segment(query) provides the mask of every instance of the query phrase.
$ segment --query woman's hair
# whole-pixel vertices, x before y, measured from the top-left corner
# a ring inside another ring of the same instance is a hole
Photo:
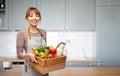
[[[41,20],[41,15],[39,10],[38,9],[34,7],[30,7],[29,9],[28,7],[28,11],[27,9],[25,17],[27,19],[29,15],[30,17],[30,12],[33,11],[36,13],[37,16],[38,14]]]

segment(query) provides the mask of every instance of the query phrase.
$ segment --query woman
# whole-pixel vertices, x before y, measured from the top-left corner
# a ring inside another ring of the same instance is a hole
[[[31,7],[27,10],[26,15],[26,20],[27,20],[29,25],[28,28],[25,29],[20,31],[17,35],[17,39],[16,44],[17,54],[18,58],[22,58],[25,59],[24,65],[25,63],[24,72],[25,76],[50,76],[47,74],[41,74],[36,71],[29,66],[29,60],[33,61],[31,62],[35,62],[37,63],[35,56],[32,52],[32,49],[30,48],[34,47],[38,48],[37,47],[45,46],[46,44],[46,31],[42,29],[38,28],[37,29],[38,24],[41,20],[41,15],[38,9],[34,7]]]

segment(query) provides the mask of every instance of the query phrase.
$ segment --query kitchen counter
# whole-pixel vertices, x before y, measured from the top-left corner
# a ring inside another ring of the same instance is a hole
[[[0,57],[0,62],[24,62],[24,59],[11,58],[5,57]]]
[[[120,68],[118,67],[65,67],[67,68],[63,69],[52,72],[49,73],[49,76],[120,76]],[[0,76],[22,76],[22,72],[23,70],[22,66],[17,66],[13,68],[3,72],[0,72]]]
[[[22,59],[0,59],[0,62],[24,62],[24,60]]]
[[[18,59],[14,58],[16,59],[12,58],[11,59],[9,58],[0,58],[0,62],[24,62],[24,59]],[[96,59],[92,59],[90,60],[67,60],[67,62],[96,62]]]
[[[1,64],[0,68],[4,68],[2,69],[0,69],[0,71],[3,71],[8,69],[13,68],[13,66],[19,65],[23,65],[24,64],[24,60],[23,59],[11,58],[4,57],[0,57],[0,62],[2,65]],[[0,74],[0,76],[1,76],[1,75]]]
[[[17,66],[15,67],[3,72],[0,72],[0,76],[22,76],[22,66]]]

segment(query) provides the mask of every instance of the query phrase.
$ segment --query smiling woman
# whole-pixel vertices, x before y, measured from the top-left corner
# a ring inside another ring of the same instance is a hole
[[[50,75],[48,73],[44,74],[42,74],[38,72],[32,68],[30,67],[29,62],[31,61],[37,63],[38,63],[36,59],[36,57],[32,50],[33,46],[34,47],[38,48],[46,45],[46,31],[44,29],[38,28],[38,25],[41,20],[41,16],[40,12],[37,8],[33,7],[29,7],[26,12],[26,13],[25,17],[28,23],[28,28],[26,28],[23,30],[19,31],[18,35],[17,33],[16,45],[17,57],[20,59],[25,59],[25,64],[24,71],[23,73],[27,76],[46,76]]]

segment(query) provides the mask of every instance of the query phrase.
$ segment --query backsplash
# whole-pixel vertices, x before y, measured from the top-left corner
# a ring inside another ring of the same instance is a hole
[[[1,57],[12,57],[10,58],[15,57],[16,57],[16,36],[18,32],[16,31],[0,31],[0,37],[1,35],[0,42],[1,44],[0,49],[1,53],[0,54]]]
[[[58,44],[58,43],[62,41],[66,43],[65,52],[63,53],[67,55],[67,59],[70,60],[79,60],[92,59],[94,58],[95,60],[96,56],[96,36],[95,32],[89,31],[82,32],[74,31],[67,31],[63,32],[62,31],[58,32],[48,32],[47,35],[48,33],[47,44],[49,45],[53,45],[55,48]]]
[[[51,45],[55,47],[56,47],[59,42],[64,41],[66,43],[65,52],[63,52],[67,55],[67,59],[74,60],[79,60],[83,59],[81,60],[85,59],[96,58],[96,33],[92,31],[87,31],[83,32],[85,31],[81,32],[82,31],[78,32],[80,31],[48,31],[47,34],[47,45]],[[0,42],[1,43],[0,50],[0,57],[6,57],[15,58],[16,56],[16,36],[18,32],[19,31],[0,31],[0,37],[1,35]]]

